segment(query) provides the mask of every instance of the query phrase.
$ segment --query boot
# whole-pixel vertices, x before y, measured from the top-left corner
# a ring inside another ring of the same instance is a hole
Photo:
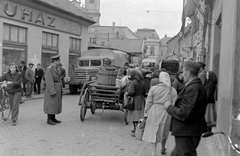
[[[53,121],[53,116],[50,114],[48,114],[48,116],[47,123],[51,125],[55,125],[57,123]]]
[[[56,119],[54,114],[53,116],[53,121],[56,123],[61,123],[61,121]]]

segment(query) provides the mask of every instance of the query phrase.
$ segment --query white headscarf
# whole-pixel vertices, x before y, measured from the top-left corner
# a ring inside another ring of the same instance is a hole
[[[159,80],[160,84],[161,82],[168,86],[169,87],[171,87],[171,82],[169,74],[166,72],[160,72],[159,76]]]

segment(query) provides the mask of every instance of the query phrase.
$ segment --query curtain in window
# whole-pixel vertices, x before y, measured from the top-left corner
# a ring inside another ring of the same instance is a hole
[[[11,26],[11,35],[10,40],[16,42],[18,41],[18,27],[14,26]]]
[[[19,27],[19,42],[22,43],[26,43],[26,29],[24,28]]]
[[[6,24],[4,24],[3,31],[3,40],[5,40],[9,41],[10,39],[9,35],[10,37],[10,25]]]
[[[52,46],[55,47],[59,46],[57,45],[58,41],[58,36],[57,35],[53,35],[53,42]]]
[[[48,33],[47,34],[47,46],[52,46],[52,34]]]
[[[42,45],[45,45],[46,47],[47,43],[47,34],[43,32],[42,37]]]

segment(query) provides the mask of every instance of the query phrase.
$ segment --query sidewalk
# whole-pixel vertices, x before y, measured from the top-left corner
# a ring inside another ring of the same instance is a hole
[[[32,93],[32,98],[26,98],[26,96],[23,96],[22,99],[23,102],[31,100],[34,100],[44,98],[45,92],[45,90],[42,90],[40,94],[35,94],[37,95],[33,94]],[[66,94],[70,93],[68,86],[64,88],[63,89],[63,95]]]

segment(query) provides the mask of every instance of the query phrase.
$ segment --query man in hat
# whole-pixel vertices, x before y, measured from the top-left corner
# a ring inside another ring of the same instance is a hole
[[[22,86],[23,92],[24,94],[22,95],[26,94],[26,84],[25,73],[27,69],[25,61],[22,61],[21,60],[19,69],[22,75]]]
[[[50,66],[46,68],[45,75],[45,79],[46,85],[44,101],[44,111],[47,115],[47,123],[51,125],[54,125],[58,123],[61,123],[61,121],[57,120],[55,116],[56,114],[60,114],[62,110],[62,89],[61,76],[61,72],[59,67],[60,61],[60,57],[61,56],[57,55],[52,57],[51,56],[52,62]]]
[[[175,147],[172,152],[170,156],[184,156],[186,155],[197,156],[196,149],[199,143],[201,138],[201,134],[207,131],[206,123],[204,118],[207,104],[206,97],[206,92],[204,87],[198,75],[200,68],[199,63],[192,61],[186,61],[183,68],[183,78],[185,83],[185,87],[179,95],[177,101],[172,105],[170,101],[164,102],[164,106],[166,110],[172,117],[172,124],[171,128],[172,134],[175,138]]]
[[[32,98],[32,94],[34,82],[35,82],[33,68],[34,63],[33,65],[33,63],[29,63],[29,67],[26,71],[25,73],[26,85],[26,98]]]
[[[35,77],[34,90],[35,94],[40,94],[41,90],[41,81],[43,77],[44,73],[42,69],[41,68],[41,64],[39,63],[38,62],[37,67],[35,70]]]
[[[198,76],[201,80],[202,83],[205,87],[206,81],[206,72],[205,67],[206,65],[202,62],[197,62],[201,68],[200,69]]]

